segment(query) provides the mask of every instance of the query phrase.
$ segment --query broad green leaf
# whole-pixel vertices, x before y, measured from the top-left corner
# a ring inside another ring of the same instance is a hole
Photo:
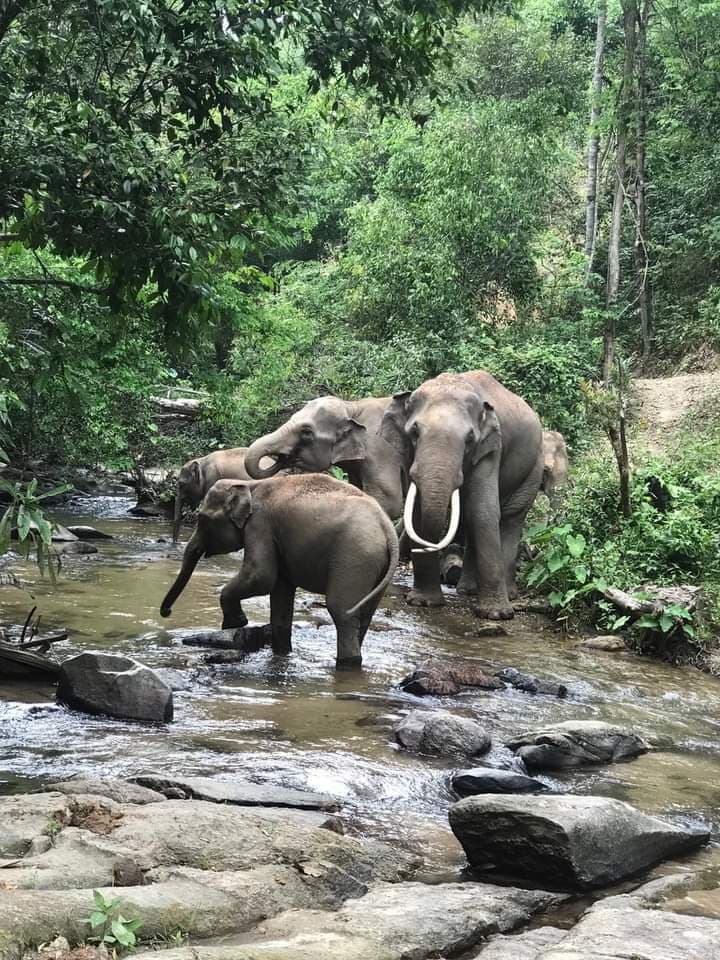
[[[662,631],[666,633],[670,631],[673,627],[675,623],[674,619],[665,613],[663,613],[659,619],[659,624]]]
[[[571,556],[574,558],[580,557],[584,551],[586,544],[585,538],[581,533],[576,536],[570,535],[567,536],[566,543]]]
[[[552,554],[547,562],[548,570],[553,574],[565,566],[567,558],[559,554]]]

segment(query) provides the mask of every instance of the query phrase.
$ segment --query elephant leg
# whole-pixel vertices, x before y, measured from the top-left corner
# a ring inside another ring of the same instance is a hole
[[[521,537],[523,532],[525,516],[515,516],[509,517],[503,517],[500,528],[505,569],[506,586],[509,599],[513,600],[517,598],[518,592],[516,581],[518,557]]]
[[[275,655],[288,655],[292,650],[292,644],[291,639],[294,608],[295,586],[280,577],[270,595],[272,638],[272,648]]]
[[[507,593],[506,568],[500,529],[500,506],[498,494],[497,476],[491,461],[486,462],[481,461],[480,468],[475,471],[468,484],[467,495],[466,529],[468,533],[468,544],[475,569],[477,584],[477,605],[474,610],[477,616],[493,620],[510,619],[515,615]]]
[[[242,600],[253,597],[271,594],[275,587],[277,579],[277,562],[271,551],[266,551],[258,557],[253,557],[249,548],[246,546],[245,555],[241,569],[221,590],[220,603],[223,615],[222,629],[242,627],[248,623],[242,608]]]
[[[336,670],[345,671],[359,669],[362,664],[362,644],[379,602],[379,597],[376,602],[370,601],[368,607],[351,617],[346,616],[346,608],[340,608],[328,600],[328,610],[335,624],[337,633],[337,647]]]
[[[412,606],[431,607],[442,607],[446,602],[441,589],[440,556],[438,552],[425,553],[413,551],[412,556],[414,579],[414,584],[407,597],[407,603]]]
[[[466,544],[464,550],[462,571],[456,588],[457,594],[472,596],[477,595],[478,591],[477,566],[474,547],[474,539],[471,535],[466,537]]]
[[[378,596],[369,601],[356,613],[350,616],[346,612],[370,592],[378,581],[380,572],[371,552],[364,556],[360,550],[343,563],[335,563],[328,586],[326,598],[328,610],[335,624],[337,632],[337,648],[336,669],[341,670],[351,670],[360,668],[362,661],[362,644],[370,624],[381,598]],[[353,548],[352,542],[348,547]]]

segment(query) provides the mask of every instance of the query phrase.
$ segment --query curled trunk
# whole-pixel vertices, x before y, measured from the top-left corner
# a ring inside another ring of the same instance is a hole
[[[198,562],[205,552],[200,545],[196,533],[186,547],[180,572],[178,576],[162,602],[160,610],[161,616],[166,617],[170,616],[173,604],[185,588]]]
[[[283,427],[271,434],[258,439],[249,447],[245,456],[245,468],[250,477],[254,479],[265,479],[273,476],[283,468],[283,457],[287,457],[292,452],[293,446],[287,439],[287,433]],[[265,458],[274,459],[274,463],[265,468],[261,468],[260,463]]]

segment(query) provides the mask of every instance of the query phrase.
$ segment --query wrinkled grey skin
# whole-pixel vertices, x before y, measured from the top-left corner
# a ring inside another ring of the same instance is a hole
[[[543,435],[543,472],[541,488],[548,498],[551,505],[555,506],[559,502],[561,490],[566,483],[569,470],[569,462],[567,448],[563,435],[556,431],[544,430]]]
[[[390,398],[368,398],[357,401],[343,401],[330,395],[310,401],[277,430],[256,440],[247,451],[245,465],[249,475],[259,479],[272,476],[285,466],[308,472],[324,472],[335,464],[347,473],[351,483],[375,499],[391,519],[401,517],[407,480],[403,472],[404,461],[395,448],[379,434],[383,416],[390,402]],[[273,458],[276,463],[265,469],[260,468],[260,461],[265,457]]]
[[[396,394],[383,417],[382,434],[405,461],[410,481],[417,485],[418,493],[414,517],[417,533],[426,540],[438,543],[446,533],[451,495],[458,488],[461,495],[461,522],[465,545],[463,570],[457,592],[478,595],[477,615],[493,619],[509,619],[514,615],[510,600],[516,596],[515,577],[517,552],[525,518],[538,492],[542,477],[542,429],[536,413],[520,398],[482,370],[460,374],[443,374],[424,383],[416,391]],[[410,605],[439,606],[445,603],[440,589],[439,553],[413,553],[414,587],[407,598]]]
[[[183,506],[187,505],[193,509],[199,505],[210,488],[220,479],[251,480],[245,468],[245,458],[248,448],[238,447],[213,452],[203,457],[191,460],[183,465],[178,475],[173,522],[173,541],[177,541],[181,523]]]
[[[248,482],[221,479],[209,490],[201,505],[197,527],[185,550],[181,571],[162,603],[161,615],[167,618],[201,558],[245,549],[241,571],[221,590],[223,628],[243,627],[248,623],[241,606],[242,599],[270,594],[273,652],[284,655],[290,651],[294,596],[297,587],[326,596],[328,610],[337,628],[337,669],[352,669],[361,666],[361,644],[384,591],[391,580],[398,560],[398,542],[393,526],[376,502],[351,486],[324,475],[298,475]]]

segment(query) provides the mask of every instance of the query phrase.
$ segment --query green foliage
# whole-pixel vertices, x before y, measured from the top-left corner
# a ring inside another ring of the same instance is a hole
[[[120,906],[123,901],[123,897],[115,897],[111,899],[106,899],[100,890],[93,892],[94,909],[90,917],[82,921],[90,925],[91,929],[98,932],[88,939],[95,942],[112,945],[121,948],[133,948],[137,943],[136,932],[144,925],[141,919],[127,920],[120,912]]]
[[[37,494],[37,480],[33,479],[26,484],[20,483],[10,483],[0,478],[0,492],[10,501],[0,520],[0,558],[8,552],[12,539],[16,539],[21,552],[27,557],[32,550],[42,574],[47,569],[54,578],[54,567],[50,549],[52,538],[52,524],[46,518],[43,511],[43,501],[72,489],[67,485],[61,485],[41,494]]]

